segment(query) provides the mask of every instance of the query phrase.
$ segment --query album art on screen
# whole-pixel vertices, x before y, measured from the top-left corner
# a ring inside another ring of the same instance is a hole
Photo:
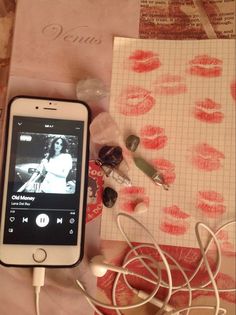
[[[28,132],[19,132],[17,138],[17,142],[15,158],[15,168],[13,192],[36,193],[47,193],[74,194],[76,187],[77,156],[78,148],[78,139],[76,136]]]

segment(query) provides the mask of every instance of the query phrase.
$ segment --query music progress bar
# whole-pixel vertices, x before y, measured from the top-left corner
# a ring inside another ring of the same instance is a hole
[[[23,210],[32,211],[30,210],[39,211],[69,211],[67,212],[72,211],[77,211],[74,209],[55,209],[49,208],[51,209],[47,208],[12,208],[9,210]]]

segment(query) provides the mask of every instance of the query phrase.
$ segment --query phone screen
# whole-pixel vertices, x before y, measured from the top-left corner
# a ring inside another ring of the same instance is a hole
[[[80,121],[69,120],[14,116],[13,122],[9,177],[7,192],[7,197],[5,223],[3,244],[31,244],[54,245],[77,245],[77,235],[79,211],[83,211],[83,205],[80,205],[81,171],[83,144],[84,122]]]

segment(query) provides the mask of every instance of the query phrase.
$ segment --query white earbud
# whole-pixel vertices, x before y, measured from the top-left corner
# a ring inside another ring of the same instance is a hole
[[[90,262],[90,267],[92,272],[94,276],[98,277],[102,277],[106,274],[107,270],[109,270],[120,273],[125,274],[129,274],[134,275],[136,274],[131,271],[130,271],[127,269],[120,267],[107,264],[104,262],[104,258],[102,255],[98,255],[94,257],[93,257]]]
[[[103,264],[104,259],[102,255],[98,255],[94,257],[93,257],[90,262],[90,268],[94,276],[99,277],[101,277],[105,275],[107,271],[107,267]]]

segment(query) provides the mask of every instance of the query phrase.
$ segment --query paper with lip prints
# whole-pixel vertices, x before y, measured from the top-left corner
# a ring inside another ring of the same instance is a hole
[[[132,179],[132,187],[121,186],[110,179],[106,182],[117,190],[119,196],[115,209],[103,209],[101,233],[102,239],[123,240],[122,236],[118,230],[114,219],[117,211],[130,213],[147,227],[155,237],[159,244],[193,247],[198,247],[194,231],[196,222],[202,221],[214,229],[226,222],[235,218],[235,82],[235,40],[197,40],[180,41],[115,38],[114,43],[110,109],[110,113],[120,128],[122,136],[124,157],[129,166],[128,176]],[[166,182],[170,185],[169,192],[156,185],[136,167],[132,159],[134,155],[141,156],[162,172]],[[234,253],[234,239],[235,227],[232,225],[219,235],[222,250],[230,255]],[[124,227],[132,241],[149,242],[148,236],[133,223],[124,219]],[[131,133],[140,137],[140,145],[134,154],[125,148],[125,140]],[[135,207],[140,201],[147,205],[149,211],[142,213],[135,213]],[[207,233],[203,232],[202,236],[206,239]]]

